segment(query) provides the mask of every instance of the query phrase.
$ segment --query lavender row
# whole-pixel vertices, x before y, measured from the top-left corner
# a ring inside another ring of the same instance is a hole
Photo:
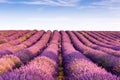
[[[18,30],[20,31],[15,31],[17,32],[8,37],[0,37],[0,43],[2,44],[8,42],[12,40],[14,40],[20,37],[29,32],[31,31],[25,30],[26,31],[22,31]],[[9,32],[8,34],[10,34]]]
[[[6,32],[8,31],[4,32],[6,31],[2,32],[4,31],[0,31],[0,39],[9,37],[18,32],[16,31],[12,31]],[[8,36],[5,36],[6,33]],[[8,33],[9,33],[9,34],[8,35]]]
[[[0,30],[0,36],[7,37],[8,37],[12,35],[18,31],[15,30]],[[9,34],[8,35],[8,33],[9,33]]]
[[[81,34],[77,32],[74,31],[74,32],[79,39],[80,41],[81,39],[81,42],[85,45],[94,49],[102,51],[115,56],[120,57],[120,51],[114,50],[109,48],[98,46],[100,45],[95,44],[90,41],[85,37]]]
[[[110,48],[116,50],[118,50],[120,47],[120,46],[114,46],[110,45],[100,42],[92,37],[90,37],[87,33],[83,32],[79,32],[82,34],[87,37],[87,39],[94,43],[95,44],[96,44],[102,47]]]
[[[18,51],[27,47],[25,44],[20,44],[15,46],[11,46],[9,45],[7,46],[5,45],[5,46],[0,46],[4,48],[2,50],[0,50],[0,57],[4,56],[4,55],[7,55],[7,54],[9,55],[10,54],[17,52]],[[10,46],[9,48],[8,46]],[[32,42],[31,42],[32,43]],[[7,44],[7,43],[6,43]],[[5,48],[6,47],[6,48]]]
[[[102,33],[99,33],[99,34],[104,36],[110,38],[110,40],[113,40],[111,41],[117,44],[120,44],[120,40],[112,37],[110,35],[106,35]],[[119,35],[118,32],[116,32],[117,36]]]
[[[104,34],[100,32],[96,32],[92,31],[89,33],[91,33],[97,36],[103,38],[101,39],[106,39],[104,40],[111,42],[113,42],[117,39],[113,39],[115,38],[109,36],[109,35]]]
[[[109,39],[103,36],[96,35],[90,32],[86,32],[86,33],[97,40],[106,44],[115,46],[119,46],[119,44],[115,44],[117,43],[115,41],[111,41],[111,39]]]
[[[116,31],[116,32],[111,33],[119,39],[120,39],[120,32]]]
[[[98,32],[95,33],[95,32],[92,32],[91,35],[90,35],[90,32],[85,32],[88,33],[88,35],[92,36],[93,37],[95,38],[97,37],[96,41],[97,40],[102,43],[102,42],[105,42],[106,44],[111,45],[111,47],[107,47],[114,50],[120,50],[120,43],[116,39],[114,40],[110,38],[105,37],[109,35],[104,35],[104,36],[103,35],[100,35],[101,32],[99,32],[99,34],[97,34]],[[98,40],[99,39],[101,38],[101,41]],[[97,35],[94,35],[94,34],[97,34]],[[107,41],[106,38],[107,38]],[[108,40],[108,39],[110,39]],[[93,33],[94,33],[94,34]],[[113,37],[112,37],[113,38]],[[111,41],[112,40],[112,41]]]
[[[105,32],[103,33],[106,34],[116,39],[119,39],[120,37],[119,38],[119,32],[111,31],[110,30],[109,34]],[[117,36],[113,34],[118,34]]]
[[[116,39],[108,34],[110,34],[111,33],[107,34],[103,33],[105,32],[99,32],[97,33],[108,38],[115,41]]]
[[[91,59],[93,61],[101,66],[105,68],[109,71],[117,75],[120,75],[120,69],[119,68],[120,64],[119,61],[120,63],[120,58],[116,57],[113,56],[101,51],[97,50],[91,48],[86,46],[80,41],[79,40],[72,32],[68,31],[68,33],[70,36],[73,44],[75,48]]]
[[[18,32],[16,31],[8,31],[10,32],[4,31],[5,32],[1,31],[0,32],[0,44],[2,44],[6,42],[7,42],[6,38],[12,36],[14,34]],[[7,34],[7,36],[4,35]],[[9,33],[9,34],[8,35],[8,33]]]
[[[119,39],[115,38],[109,34],[112,32],[107,32],[107,34],[104,32],[91,32],[98,35],[96,36],[100,36],[101,38],[101,36],[105,38],[103,39],[107,39],[110,43],[111,42],[115,43],[120,44],[119,41]],[[118,35],[116,36],[119,36],[119,32],[114,33]]]
[[[62,36],[62,49],[63,63],[65,76],[66,80],[99,80],[97,79],[102,80],[119,80],[120,78],[116,77],[118,76],[113,75],[100,67],[99,67],[87,58],[82,54],[76,50],[74,48],[72,45],[68,36],[64,31],[61,32]]]
[[[27,30],[25,31],[16,31],[18,32],[9,37],[7,37],[7,42],[13,40],[14,40],[24,35],[24,34],[28,34],[26,33],[31,32]]]
[[[20,44],[22,44],[27,45],[25,46],[29,47],[34,44],[39,40],[40,40],[40,39],[45,32],[46,31],[42,30],[37,32],[28,39],[25,41]]]
[[[10,79],[14,80],[18,79],[16,80],[55,80],[57,76],[58,66],[58,51],[59,53],[58,45],[60,38],[60,35],[58,31],[54,31],[52,38],[49,45],[48,46],[41,54],[30,62],[29,63],[28,65],[20,67],[19,69],[15,69],[14,71],[4,74],[0,76],[1,79],[6,80]],[[58,39],[57,37],[54,43],[50,43],[54,41],[52,40],[55,36],[59,36]]]
[[[52,33],[51,31],[48,31],[45,33],[44,34],[39,41],[38,41],[33,45],[29,47],[19,51],[14,54],[15,56],[19,57],[19,58],[25,65],[27,63],[32,59],[38,55],[40,55],[38,54],[44,50],[44,48],[46,48],[48,42]]]
[[[30,37],[30,38],[18,45],[9,47],[2,50],[0,50],[0,57],[4,56],[5,55],[14,54],[19,51],[28,47],[29,47],[37,42],[37,40],[39,40],[43,34],[45,32],[42,30],[40,31],[39,31]]]
[[[98,32],[94,33],[96,32],[89,32],[93,34],[106,40],[106,41],[115,43],[115,40],[117,40],[112,37],[103,33]]]
[[[89,32],[79,32],[86,37],[87,37],[87,39],[96,44],[103,47],[112,48],[112,45],[104,43],[96,39],[94,35],[94,37],[89,34],[87,33]],[[96,31],[96,33],[97,33],[97,32]],[[99,31],[99,33],[100,33],[100,32]],[[102,32],[101,31],[101,33],[102,33]],[[103,40],[104,40],[104,39],[103,38]]]
[[[41,52],[41,51],[46,45],[50,37],[51,33],[50,31],[46,32],[38,42],[37,42],[32,46],[28,48],[26,48],[17,52],[14,54],[10,55],[6,55],[2,57],[0,60],[1,62],[1,60],[5,60],[7,61],[11,59],[5,57],[7,56],[7,57],[11,56],[15,57],[15,61],[16,59],[20,61],[21,62],[15,64],[19,64],[16,66],[17,65],[13,65],[10,63],[13,62],[14,64],[14,60],[12,58],[11,62],[10,62],[4,63],[4,61],[2,61],[1,65],[3,62],[4,64],[2,68],[0,66],[0,68],[1,72],[0,73],[6,73],[6,72],[10,71],[15,68],[19,67],[23,64],[26,64],[27,63]],[[8,68],[4,69],[3,68],[5,68],[5,66]],[[46,39],[44,41],[42,39]]]
[[[28,33],[23,35],[23,36],[19,38],[8,42],[0,45],[0,50],[5,49],[5,48],[17,45],[31,37],[32,35],[36,33],[36,31],[32,31]]]

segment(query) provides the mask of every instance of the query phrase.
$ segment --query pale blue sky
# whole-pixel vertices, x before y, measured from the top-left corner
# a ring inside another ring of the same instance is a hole
[[[55,29],[62,30],[60,29],[69,30],[67,29],[72,30],[120,30],[120,7],[120,0],[0,0],[0,29],[43,29],[47,30],[48,29],[53,30]]]

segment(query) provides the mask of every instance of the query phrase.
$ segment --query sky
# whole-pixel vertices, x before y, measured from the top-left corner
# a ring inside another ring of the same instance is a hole
[[[0,30],[8,30],[12,29],[17,30],[23,29],[23,30],[27,29],[31,29],[31,30],[35,29],[42,30],[40,29],[49,30],[101,30],[120,31],[120,0],[0,0]]]

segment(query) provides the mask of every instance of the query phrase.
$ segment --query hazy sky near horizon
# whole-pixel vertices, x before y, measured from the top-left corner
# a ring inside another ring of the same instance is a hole
[[[120,32],[120,0],[0,0],[0,29],[35,29],[54,30],[54,29],[61,30],[119,30]]]

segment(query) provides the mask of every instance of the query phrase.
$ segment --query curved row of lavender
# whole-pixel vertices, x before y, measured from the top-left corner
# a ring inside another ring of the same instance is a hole
[[[7,42],[7,38],[12,36],[13,35],[17,33],[18,32],[17,31],[4,31],[0,31],[0,44],[2,44],[6,42]],[[19,32],[23,32],[22,31],[18,31]],[[9,34],[8,35],[8,33],[9,33]]]
[[[9,34],[9,36],[5,36],[1,35],[0,38],[0,44],[3,44],[16,39],[23,36],[25,34],[29,32],[31,32],[31,30],[15,30],[17,31],[14,30],[13,32],[9,31],[11,32],[6,31],[6,34]],[[1,31],[0,30],[0,32],[1,32]],[[4,33],[5,33],[5,32],[4,31]],[[10,34],[11,34],[11,35],[10,36]]]
[[[54,31],[52,36],[51,37],[50,42],[47,47],[42,53],[40,52],[39,51],[39,56],[38,56],[31,61],[26,65],[24,67],[24,65],[18,69],[15,69],[14,71],[4,74],[3,73],[0,77],[1,80],[9,80],[7,79],[16,80],[55,80],[57,78],[58,68],[58,62],[59,46],[58,48],[60,39],[60,33],[58,31]],[[51,33],[47,32],[50,33],[45,35],[43,40],[42,41],[46,40],[46,38],[45,37]],[[41,45],[36,46],[38,47]]]
[[[120,51],[119,50],[113,50],[109,48],[100,48],[100,50],[101,50],[105,52],[115,56],[120,57]],[[116,38],[116,40],[109,39],[109,41],[108,40],[104,40],[105,38],[102,40],[105,41],[113,45],[112,46],[116,49],[117,48],[117,49],[120,49],[118,46],[120,45],[120,42],[118,42],[119,39]],[[98,34],[97,35],[94,35],[95,34],[95,32],[91,32],[94,33],[94,34],[91,34],[87,32],[88,34],[92,35],[91,37],[95,36],[94,37],[97,37],[97,40],[100,41],[98,39],[100,39],[101,36],[98,36]],[[111,42],[110,40],[112,40]],[[118,32],[117,32],[118,35]],[[97,32],[96,32],[97,33]],[[100,34],[99,34],[100,35]],[[98,48],[99,49],[99,48]]]
[[[103,35],[112,39],[116,40],[116,39],[120,38],[120,36],[119,36],[120,32],[119,31],[100,31],[96,33],[102,34]],[[117,37],[119,37],[117,38]],[[117,35],[117,36],[116,35]],[[115,36],[116,36],[116,37]]]
[[[6,40],[7,42],[13,40],[14,40],[24,35],[25,34],[29,33],[27,32],[32,32],[27,30],[25,31],[16,31],[16,33],[12,35],[11,36],[6,38]]]
[[[115,56],[120,57],[120,51],[117,50],[117,51],[109,48],[103,47],[93,43],[91,41],[90,42],[88,38],[90,38],[90,36],[87,37],[83,35],[80,33],[74,31],[75,35],[80,39],[78,40],[82,40],[80,41],[87,46],[92,48],[95,49],[102,51]],[[95,38],[95,35],[94,36]],[[98,41],[98,40],[97,39],[97,41]],[[99,43],[100,43],[100,42],[99,41]],[[103,42],[102,41],[102,43],[103,43]],[[114,44],[115,44],[115,43],[114,42]]]
[[[0,30],[0,37],[8,37],[16,33],[18,31],[14,30]],[[8,35],[8,33],[9,33],[9,34]]]
[[[11,54],[15,54],[16,52],[31,46],[32,45],[36,42],[37,42],[38,39],[40,39],[44,32],[43,30],[36,32],[35,34],[31,35],[31,37],[20,43],[20,44],[9,47],[5,48],[1,50],[0,51],[0,57],[1,57],[8,54],[8,55]],[[3,47],[4,47],[4,46],[3,45]]]
[[[113,39],[108,38],[104,36],[103,36],[96,32],[97,33],[92,32],[88,31],[90,32],[86,32],[87,34],[99,41],[103,42],[103,43],[115,46],[119,46],[119,44],[117,44],[117,42]]]
[[[1,63],[3,64],[2,67],[0,67],[1,72],[0,73],[5,73],[14,69],[15,68],[19,67],[23,64],[26,64],[27,63],[32,59],[40,53],[38,52],[40,52],[45,48],[47,43],[49,40],[51,33],[51,31],[48,31],[42,36],[42,33],[45,31],[41,31],[37,33],[32,37],[32,39],[34,38],[36,38],[36,41],[38,37],[34,37],[37,35],[41,36],[43,37],[42,38],[38,40],[35,44],[27,48],[25,48],[13,54],[9,55],[5,55],[1,58],[0,59]],[[28,41],[31,40],[31,38],[29,39],[28,40]],[[11,62],[8,61],[9,59],[10,61]],[[32,41],[35,42],[34,40]],[[9,57],[11,58],[8,58]]]
[[[120,75],[120,68],[119,70],[120,64],[120,58],[118,57],[114,57],[116,56],[111,55],[99,50],[90,48],[91,47],[88,47],[81,42],[75,35],[73,32],[69,31],[68,32],[68,33],[70,36],[73,44],[75,48],[88,57],[93,61],[106,69],[111,72],[117,75]]]
[[[110,36],[115,39],[119,39],[120,37],[119,35],[120,33],[119,31],[109,31],[109,33],[105,31],[102,32],[102,33],[107,35]]]
[[[101,68],[102,67],[99,67],[87,58],[81,53],[74,49],[74,47],[73,47],[68,35],[63,31],[61,31],[62,37],[62,49],[63,63],[65,76],[66,80],[119,80],[120,78],[118,78],[114,75],[111,75],[113,74],[107,72],[106,70]]]
[[[12,53],[13,54],[17,53],[16,52],[29,47],[33,45],[35,43],[40,39],[44,32],[43,30],[41,31],[39,31],[29,37],[29,38],[17,45],[6,48],[1,51],[5,52],[3,51],[8,51]]]
[[[18,33],[16,32],[18,31],[13,30],[15,31],[0,31],[0,41],[1,43],[0,44],[4,43],[4,39],[6,39],[14,34]],[[22,31],[20,31],[17,32],[21,32]],[[8,33],[9,33],[9,34],[8,35]]]
[[[20,37],[29,32],[32,32],[28,30],[21,30],[23,31],[19,30],[18,31],[14,31],[14,33],[9,36],[5,37],[1,36],[0,37],[1,44],[8,42],[12,40],[14,40]],[[9,33],[5,32],[8,34],[12,33],[10,32],[11,33],[7,32]]]
[[[32,31],[28,32],[27,34],[25,34],[22,36],[14,40],[8,42],[0,45],[0,50],[5,49],[5,48],[17,45],[31,37],[32,35],[36,33],[36,31]]]
[[[120,45],[117,45],[116,42],[113,46],[113,44],[108,44],[101,42],[98,40],[94,38],[89,36],[88,34],[84,32],[79,32],[82,34],[87,37],[87,39],[94,43],[95,44],[96,44],[103,47],[110,48],[116,50],[120,50]],[[104,39],[103,38],[103,40],[104,40]]]
[[[2,35],[5,39],[6,37],[6,42],[1,44],[0,45],[1,50],[0,51],[0,80],[10,80],[8,79],[15,80],[56,80],[58,75],[58,66],[59,60],[58,55],[61,51],[59,51],[61,46],[62,47],[62,52],[63,62],[64,72],[66,80],[116,80],[120,80],[120,78],[113,75],[110,72],[119,76],[120,76],[120,53],[119,49],[120,49],[119,43],[120,45],[119,38],[120,40],[119,32],[108,32],[82,31],[67,31],[67,33],[63,31],[61,31],[61,36],[59,31],[55,30],[54,32],[49,31],[45,32],[44,30],[39,31],[35,30],[34,31],[30,31],[26,30],[28,31],[18,31],[21,33],[17,33],[17,31],[10,31],[10,35],[7,35],[7,31],[0,32],[0,36],[2,39]],[[104,69],[100,68],[102,67],[106,68]],[[61,42],[61,38],[62,36],[62,40]]]

